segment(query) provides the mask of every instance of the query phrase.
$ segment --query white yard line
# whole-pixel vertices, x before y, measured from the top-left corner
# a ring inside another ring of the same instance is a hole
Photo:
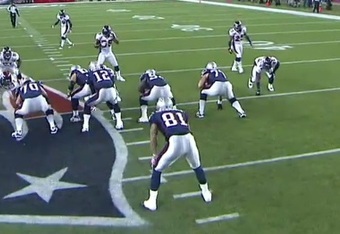
[[[139,157],[138,160],[141,161],[151,160],[152,158],[152,156],[142,156],[144,157]]]
[[[146,42],[151,41],[155,41],[182,40],[202,39],[207,38],[225,38],[227,34],[211,34],[207,35],[186,36],[166,37],[147,38],[125,39],[127,40],[122,39],[121,41],[125,43],[132,42],[141,42],[145,41]],[[295,34],[312,33],[327,32],[331,32],[340,31],[340,29],[326,29],[324,30],[310,30],[288,31],[265,32],[251,33],[250,37],[251,36],[264,35],[290,34]],[[284,44],[290,45],[294,44],[299,45],[310,45],[305,43],[320,43],[325,44],[330,43],[334,43],[337,41],[333,40],[331,41],[324,41],[312,42],[294,43],[295,42],[290,43],[286,43]],[[75,46],[80,45],[93,44],[92,40],[86,42],[77,42]],[[23,45],[21,46],[17,46],[14,48],[26,48],[35,47],[37,46],[31,45]],[[52,45],[57,46],[60,44],[49,44]]]
[[[267,164],[284,161],[300,159],[305,158],[317,157],[321,157],[337,153],[340,153],[340,148],[335,148],[333,149],[332,149],[307,153],[293,155],[273,158],[264,159],[260,160],[250,161],[240,163],[223,165],[211,167],[205,167],[204,170],[207,171],[213,171],[229,169],[233,169],[251,166]],[[193,170],[183,170],[181,171],[176,171],[167,173],[163,173],[163,176],[166,178],[175,176],[179,176],[191,174],[193,173]],[[150,179],[150,175],[146,175],[144,176],[138,176],[129,178],[125,178],[124,177],[123,182],[133,182]]]
[[[216,216],[205,218],[200,219],[196,219],[195,222],[198,224],[205,224],[213,222],[224,221],[232,220],[240,217],[239,213],[230,213],[232,214],[227,214]]]
[[[197,191],[195,192],[191,192],[179,194],[174,194],[173,197],[175,199],[181,199],[194,197],[201,196],[201,191]]]
[[[129,129],[119,130],[119,133],[133,132],[140,131],[141,131],[145,128],[133,128]]]
[[[147,140],[148,141],[139,141],[126,143],[127,147],[128,146],[143,145],[148,144],[151,142]]]
[[[201,52],[210,51],[221,50],[225,50],[228,48],[226,47],[211,47],[207,48],[194,48],[188,49],[174,50],[170,50],[150,51],[141,52],[121,53],[117,53],[116,56],[130,56],[147,55],[168,54],[176,53],[183,54],[189,52]],[[340,41],[330,41],[326,42],[305,42],[299,43],[285,44],[283,45],[288,45],[292,46],[297,45],[313,45],[328,44],[339,43]],[[67,57],[62,58],[64,59],[86,59],[93,58],[93,59],[97,56],[94,54],[92,55],[75,56]],[[45,61],[49,59],[47,58],[37,58],[35,59],[26,59],[25,62],[32,62]]]

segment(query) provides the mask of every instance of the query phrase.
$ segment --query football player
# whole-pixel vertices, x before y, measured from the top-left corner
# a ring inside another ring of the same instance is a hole
[[[54,112],[49,103],[47,94],[42,84],[38,82],[33,81],[28,78],[22,78],[19,82],[21,86],[17,89],[16,94],[16,104],[18,108],[15,112],[15,126],[16,130],[12,133],[12,137],[18,141],[22,140],[23,136],[23,125],[24,121],[23,118],[27,115],[33,113],[40,112],[44,112],[47,120],[49,124],[51,134],[55,134],[59,131],[54,121]]]
[[[166,169],[178,159],[184,156],[195,173],[200,187],[202,196],[205,202],[211,202],[212,198],[212,194],[208,187],[207,181],[204,170],[201,165],[199,153],[194,136],[192,135],[188,121],[188,116],[183,110],[176,110],[172,108],[171,98],[161,99],[157,103],[157,111],[151,115],[150,120],[151,127],[150,128],[150,144],[153,156],[151,161],[152,169],[151,184],[149,192],[149,198],[143,202],[144,207],[152,211],[157,210],[157,202],[158,190],[160,186],[161,174]],[[158,143],[158,133],[162,133],[166,139],[167,142],[163,150],[158,151],[157,147]]]
[[[65,13],[65,11],[64,10],[60,10],[60,11],[57,15],[57,21],[52,25],[52,29],[53,28],[60,23],[61,35],[61,41],[60,48],[58,49],[63,49],[66,40],[67,44],[68,42],[69,48],[75,45],[69,40],[68,36],[72,31],[73,24],[72,23],[69,15]]]
[[[230,39],[228,43],[229,48],[228,49],[228,50],[230,54],[234,53],[235,57],[231,70],[234,71],[238,71],[239,73],[243,73],[242,61],[243,51],[243,37],[244,39],[244,36],[252,47],[252,42],[250,38],[247,34],[247,30],[245,26],[242,25],[241,21],[235,21],[234,26],[233,28],[229,29],[229,35]]]
[[[21,79],[22,77],[21,73],[19,69],[21,65],[21,60],[18,53],[15,52],[11,50],[11,48],[7,47],[7,46],[3,48],[0,54],[0,74],[9,73],[11,74],[11,78],[13,83],[16,83],[18,79]]]
[[[13,88],[14,88],[15,85],[12,80],[12,75],[8,72],[4,72],[0,74],[0,88],[5,88],[3,89],[9,90]]]
[[[96,34],[95,41],[95,48],[99,48],[99,53],[97,61],[97,66],[103,65],[106,60],[114,67],[115,75],[117,79],[117,80],[124,81],[126,80],[121,76],[119,65],[117,61],[116,57],[112,51],[112,43],[119,44],[119,42],[118,38],[110,26],[106,25],[104,25],[104,26],[101,33]]]
[[[97,66],[97,62],[91,62],[89,68],[89,75],[88,82],[91,88],[95,93],[89,97],[89,98],[85,103],[84,109],[83,122],[82,132],[89,132],[89,122],[91,114],[91,108],[101,103],[106,102],[111,104],[113,109],[116,121],[116,129],[119,130],[123,129],[123,122],[121,116],[121,112],[120,107],[118,103],[117,96],[117,92],[114,86],[114,76],[108,71]]]
[[[170,85],[167,82],[162,76],[158,75],[156,71],[153,69],[148,69],[146,72],[141,75],[140,80],[139,93],[140,91],[140,97],[139,99],[141,111],[141,116],[138,121],[141,123],[149,122],[147,111],[148,106],[148,102],[152,101],[156,102],[159,98],[171,98],[173,104],[175,108],[176,105],[175,100],[172,93]]]
[[[253,84],[256,83],[257,90],[256,91],[256,95],[261,95],[261,89],[260,84],[261,76],[262,72],[266,72],[266,74],[268,78],[268,83],[267,87],[270,92],[274,91],[273,82],[274,84],[275,74],[276,72],[280,66],[280,63],[277,58],[268,56],[259,56],[261,57],[257,57],[254,61],[254,64],[252,68],[250,79],[248,81],[248,88],[253,88]]]
[[[239,117],[243,118],[246,117],[246,113],[242,108],[239,102],[235,96],[233,91],[233,87],[224,72],[218,69],[216,62],[209,62],[206,66],[206,68],[202,71],[201,78],[198,84],[200,90],[199,111],[195,114],[199,118],[204,118],[205,107],[208,96],[219,96],[217,103],[218,109],[222,109],[222,97],[227,97],[227,98],[232,106],[238,113]]]
[[[80,116],[79,115],[79,99],[85,98],[86,97],[92,94],[90,86],[88,84],[88,71],[80,66],[78,65],[74,65],[76,66],[72,66],[70,72],[69,77],[70,83],[68,87],[68,96],[71,97],[71,102],[73,113],[73,115],[70,120],[72,122],[80,122],[81,120]],[[79,87],[75,88],[76,84]]]

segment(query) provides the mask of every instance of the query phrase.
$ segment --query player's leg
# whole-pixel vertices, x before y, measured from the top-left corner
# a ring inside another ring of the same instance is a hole
[[[50,106],[50,105],[44,96],[40,96],[35,99],[37,99],[36,102],[37,102],[36,106],[39,106],[39,111],[41,111],[45,113],[46,119],[48,123],[50,128],[50,132],[51,134],[55,134],[58,132],[58,128],[56,126],[54,119],[54,111]]]
[[[242,60],[243,47],[241,43],[233,43],[232,45],[232,49],[235,55],[235,60],[233,62],[232,69],[230,70],[235,71],[239,71],[239,73],[243,73]]]
[[[275,67],[274,67],[272,71],[268,73],[268,72],[266,73],[268,78],[268,83],[267,87],[270,92],[271,92],[275,91],[274,87],[274,83],[276,76],[276,72],[280,66],[280,64],[278,61]]]
[[[19,141],[23,138],[23,132],[24,116],[28,114],[29,114],[33,99],[27,99],[23,101],[21,108],[17,110],[14,112],[15,122],[15,130],[12,134],[12,137]]]
[[[119,65],[117,60],[116,57],[113,52],[110,52],[108,55],[107,59],[110,64],[114,67],[114,70],[117,80],[124,81],[126,80],[121,76]]]
[[[243,118],[246,117],[246,113],[245,112],[241,106],[239,102],[235,96],[233,91],[233,87],[231,83],[228,81],[229,82],[225,82],[224,86],[224,90],[226,93],[226,95],[232,107],[236,110],[239,115],[239,117]]]
[[[107,102],[106,103],[110,110],[112,110],[115,117],[116,123],[115,129],[116,128],[117,130],[121,130],[125,127],[124,126],[121,115],[121,109],[118,103],[117,96],[115,88],[111,87],[113,88],[104,89],[103,91],[105,94],[105,98],[103,99]]]
[[[219,83],[221,82],[215,82],[211,87],[207,89],[203,89],[200,93],[199,108],[198,112],[196,114],[197,117],[200,118],[204,118],[205,111],[205,107],[208,95],[209,96],[215,96],[220,95],[219,92]]]
[[[155,86],[145,94],[140,96],[139,100],[141,112],[141,115],[138,121],[138,122],[143,123],[149,122],[147,110],[148,110],[148,103],[157,101],[161,96],[160,90],[159,87]]]
[[[89,130],[89,122],[91,115],[91,107],[95,106],[101,102],[102,96],[102,90],[100,90],[95,93],[96,94],[91,95],[85,103],[84,108],[83,121],[82,132],[88,132]]]
[[[209,190],[207,181],[205,173],[201,165],[199,153],[194,137],[190,134],[184,136],[189,139],[188,140],[189,144],[187,144],[188,149],[188,153],[186,155],[186,159],[191,168],[194,170],[197,180],[201,189],[202,196],[205,202],[210,202],[212,199],[212,195],[210,190]]]
[[[101,52],[98,54],[97,63],[98,68],[99,67],[104,64],[106,56],[105,55],[103,52]]]
[[[161,182],[161,175],[163,170],[167,168],[179,158],[181,154],[181,147],[178,147],[178,142],[180,145],[181,141],[176,140],[176,136],[172,136],[169,140],[169,141],[160,153],[154,158],[153,163],[153,167],[150,185],[149,196],[149,198],[143,202],[144,207],[154,212],[157,208],[157,202],[158,192]]]
[[[86,97],[90,95],[91,95],[91,90],[88,84],[85,84],[85,85],[74,90],[71,94],[71,102],[72,110],[73,114],[70,120],[72,122],[80,122],[81,120],[80,116],[79,115],[79,99]]]
[[[162,95],[166,98],[170,98],[174,109],[176,109],[176,101],[171,90],[170,84],[169,86],[167,83],[167,85],[163,87],[163,91],[164,95]]]
[[[74,44],[69,38],[69,32],[71,31],[67,30],[68,31],[64,33],[64,36],[66,41],[69,46],[69,47],[74,46]]]

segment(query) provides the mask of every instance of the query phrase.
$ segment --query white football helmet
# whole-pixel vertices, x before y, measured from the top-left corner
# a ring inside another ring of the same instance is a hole
[[[158,76],[157,75],[157,74],[156,70],[152,69],[148,69],[145,73],[146,74],[151,78]]]
[[[210,70],[217,69],[217,64],[214,62],[210,62],[206,65],[206,69]]]
[[[156,108],[159,112],[160,111],[168,109],[173,109],[173,104],[171,98],[159,98],[156,105]]]

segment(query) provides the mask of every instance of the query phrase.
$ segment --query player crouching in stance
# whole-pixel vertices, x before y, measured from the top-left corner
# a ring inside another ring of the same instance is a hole
[[[92,94],[90,86],[88,84],[88,71],[80,66],[76,65],[71,67],[69,78],[70,82],[68,89],[69,93],[68,92],[68,97],[71,97],[71,102],[73,113],[73,115],[70,120],[72,122],[80,122],[81,120],[80,116],[79,115],[79,99],[85,98],[86,97]],[[79,86],[75,90],[75,85]]]
[[[170,85],[167,82],[162,76],[158,75],[154,69],[149,69],[141,75],[140,80],[139,93],[140,91],[140,97],[139,99],[141,111],[141,116],[137,122],[144,123],[149,122],[147,111],[148,107],[148,102],[152,101],[155,102],[160,98],[170,98],[174,107],[176,107],[175,100],[172,93]]]
[[[61,44],[59,49],[63,49],[65,42],[65,41],[69,44],[69,48],[75,45],[69,40],[68,36],[72,31],[72,23],[68,14],[66,14],[64,10],[60,10],[60,11],[57,15],[57,20],[52,27],[53,28],[60,23],[61,35]]]
[[[123,122],[121,116],[121,111],[118,103],[117,96],[117,92],[114,86],[114,78],[113,74],[108,71],[97,66],[97,63],[91,62],[89,67],[89,71],[88,82],[92,91],[94,92],[85,103],[84,112],[83,119],[84,117],[83,123],[82,132],[89,132],[89,122],[91,114],[91,107],[94,107],[99,104],[105,102],[111,104],[115,115],[116,123],[116,129],[119,130],[123,129]]]
[[[17,53],[13,51],[8,47],[4,47],[1,52],[0,55],[0,73],[2,77],[3,78],[7,77],[7,78],[11,77],[11,82],[15,84],[17,84],[18,79],[21,79],[22,77],[21,73],[20,73],[19,69],[21,65],[21,60],[18,53]]]
[[[242,61],[243,51],[243,38],[245,37],[248,41],[251,46],[252,46],[252,42],[248,35],[247,36],[247,31],[246,27],[242,25],[241,21],[235,21],[234,26],[234,27],[229,30],[229,35],[230,39],[228,43],[229,48],[228,50],[230,54],[235,54],[235,59],[232,66],[231,70],[234,71],[238,71],[239,73],[243,73]]]
[[[112,51],[112,44],[113,42],[118,45],[120,43],[119,42],[118,38],[115,33],[111,28],[110,26],[106,25],[104,25],[104,26],[101,33],[97,33],[95,39],[95,48],[96,48],[100,49],[97,61],[97,66],[99,66],[103,65],[106,60],[114,67],[115,75],[117,80],[121,81],[125,81],[125,80],[121,75],[119,65],[117,60],[116,57]]]
[[[248,88],[252,89],[253,88],[253,84],[256,83],[256,89],[257,87],[256,95],[261,95],[261,89],[260,85],[261,77],[262,72],[265,71],[268,78],[268,83],[267,87],[268,91],[273,92],[274,90],[274,85],[273,87],[274,82],[276,75],[275,77],[276,72],[280,66],[280,63],[278,59],[272,56],[262,56],[255,59],[253,67],[251,72],[251,76],[249,80],[248,81]]]
[[[216,62],[209,62],[206,67],[202,72],[201,78],[198,84],[200,90],[199,111],[195,114],[199,118],[204,118],[205,107],[208,96],[219,96],[217,103],[218,109],[222,109],[222,97],[227,97],[233,108],[237,111],[238,115],[242,118],[246,117],[246,113],[242,108],[239,102],[235,96],[233,92],[233,87],[226,75],[222,71],[218,69]]]
[[[43,85],[39,82],[32,81],[28,78],[22,78],[19,82],[21,86],[18,88],[16,98],[16,102],[15,102],[19,109],[15,110],[15,124],[16,130],[12,133],[12,137],[18,141],[22,140],[23,136],[23,125],[24,121],[23,118],[27,115],[33,113],[40,112],[44,112],[47,120],[49,124],[51,134],[55,134],[59,131],[55,124],[54,117],[54,112],[49,103],[47,94],[43,87]]]
[[[207,181],[204,170],[201,165],[199,153],[195,140],[191,132],[188,120],[188,116],[183,110],[176,110],[172,108],[171,99],[167,98],[168,99],[160,99],[157,103],[157,111],[151,115],[150,120],[151,127],[150,128],[150,141],[153,157],[151,162],[153,169],[151,179],[151,183],[148,200],[143,203],[144,207],[152,211],[157,210],[157,200],[158,190],[160,186],[161,173],[178,159],[182,157],[185,157],[191,168],[194,170],[201,189],[202,196],[205,202],[211,202],[212,198],[212,194],[208,187]],[[163,150],[157,154],[157,145],[158,143],[157,138],[159,131],[166,137],[167,143]]]

